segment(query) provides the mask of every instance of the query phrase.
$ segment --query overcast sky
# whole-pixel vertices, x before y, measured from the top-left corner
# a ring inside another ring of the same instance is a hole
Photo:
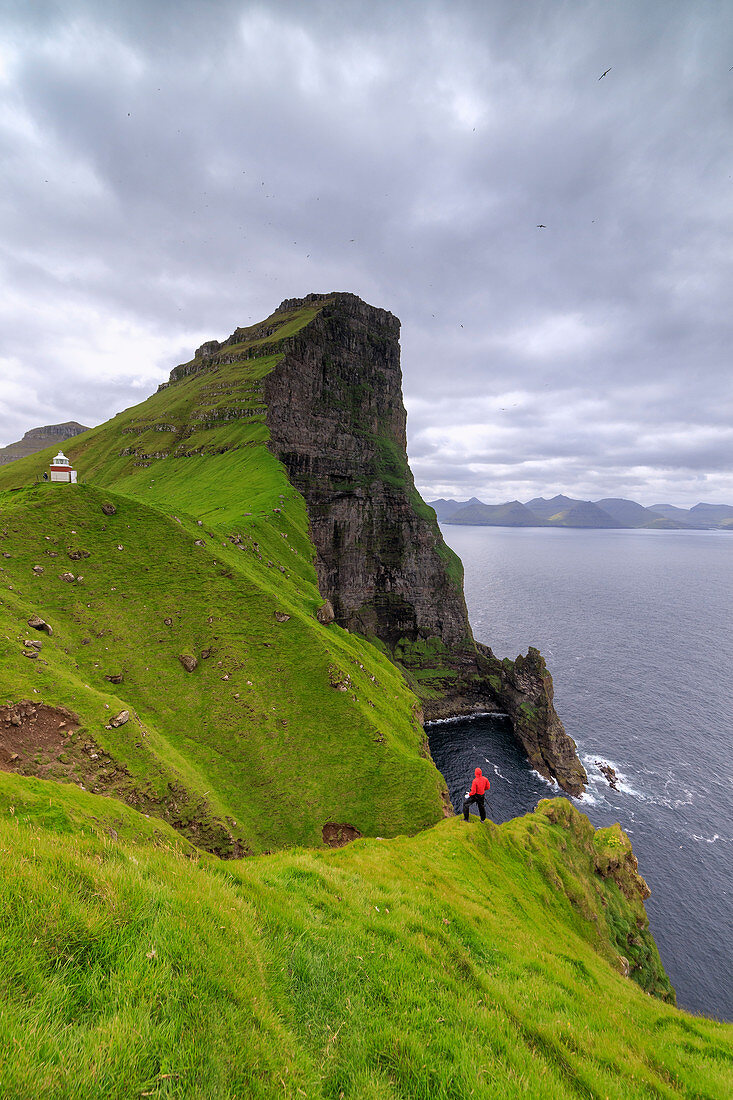
[[[284,298],[337,289],[352,291],[400,316],[410,459],[424,497],[477,495],[488,503],[562,492],[581,497],[628,496],[646,503],[733,502],[733,240],[733,11],[730,0],[390,0],[269,0],[95,0],[5,2],[0,6],[0,445],[15,441],[30,427],[71,419],[92,425],[143,399],[202,342],[267,316]]]

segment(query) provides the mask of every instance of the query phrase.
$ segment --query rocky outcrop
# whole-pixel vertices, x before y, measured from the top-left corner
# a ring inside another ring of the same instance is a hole
[[[576,745],[566,732],[554,707],[554,690],[552,678],[539,651],[531,646],[526,657],[521,655],[514,660],[498,660],[489,648],[478,644],[489,665],[489,676],[498,677],[497,695],[510,719],[516,736],[523,746],[532,765],[545,779],[557,779],[564,790],[573,795],[582,794],[587,782],[587,775],[577,755]]]

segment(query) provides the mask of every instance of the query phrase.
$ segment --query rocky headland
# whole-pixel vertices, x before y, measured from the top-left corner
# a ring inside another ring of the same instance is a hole
[[[369,305],[351,293],[332,293],[287,300],[260,326],[235,332],[226,342],[210,341],[197,350],[195,359],[174,369],[169,384],[241,357],[244,335],[249,341],[248,357],[279,356],[276,364],[263,380],[262,398],[272,451],[286,467],[289,477],[306,502],[321,594],[331,603],[337,624],[379,643],[401,665],[422,701],[424,720],[496,709],[507,713],[533,767],[573,795],[582,793],[587,779],[572,739],[567,735],[554,708],[552,679],[537,649],[514,661],[497,659],[489,648],[474,641],[464,599],[462,564],[444,542],[433,510],[424,503],[415,487],[406,454],[406,415],[402,395],[398,318],[389,312]],[[313,311],[309,322],[288,336],[288,316],[302,316],[304,310]]]

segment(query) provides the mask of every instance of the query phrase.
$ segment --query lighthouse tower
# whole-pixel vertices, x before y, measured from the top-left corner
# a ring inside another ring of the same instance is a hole
[[[53,482],[64,482],[76,484],[77,480],[77,471],[71,467],[70,460],[60,451],[50,464],[50,480]]]

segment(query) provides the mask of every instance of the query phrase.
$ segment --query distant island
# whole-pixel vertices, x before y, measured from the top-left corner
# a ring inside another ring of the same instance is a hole
[[[700,503],[687,510],[666,503],[645,507],[634,501],[622,498],[606,498],[596,501],[573,499],[561,494],[548,499],[538,497],[523,503],[516,500],[496,505],[486,504],[474,497],[466,501],[447,500],[442,498],[429,502],[441,523],[461,525],[475,525],[513,527],[553,527],[599,529],[630,529],[639,528],[669,530],[676,529],[707,530],[716,529],[733,531],[733,505]]]

